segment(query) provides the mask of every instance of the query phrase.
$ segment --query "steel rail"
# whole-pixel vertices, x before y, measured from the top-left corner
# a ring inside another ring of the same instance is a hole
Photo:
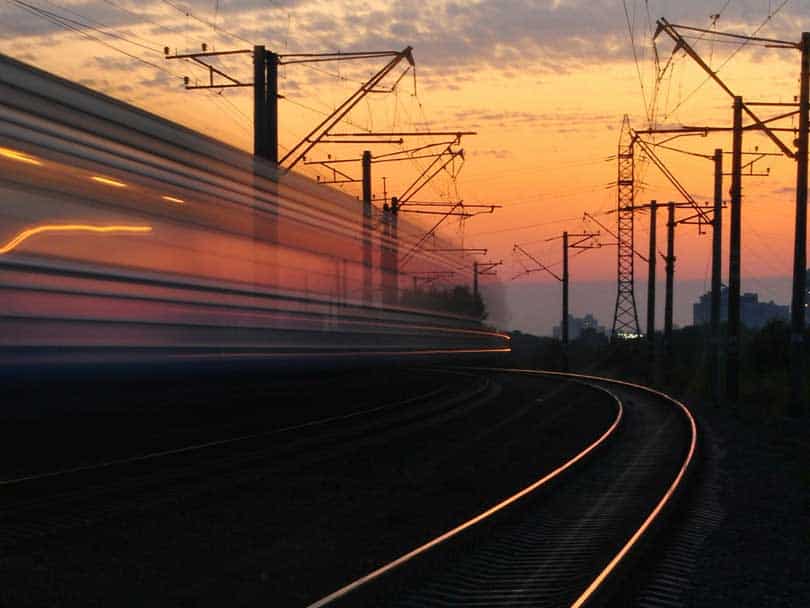
[[[237,448],[232,445],[224,455],[219,450],[223,442],[174,451],[180,460],[167,453],[153,455],[172,459],[158,467],[147,458],[131,459],[127,462],[101,463],[78,470],[36,476],[0,487],[10,493],[1,510],[5,524],[0,531],[3,541],[35,538],[87,526],[112,514],[122,514],[194,493],[203,486],[208,492],[213,486],[229,486],[238,477],[254,478],[256,468],[276,470],[295,469],[308,460],[316,462],[337,450],[354,450],[357,445],[382,432],[422,425],[438,416],[457,415],[485,403],[500,391],[488,381],[463,384],[461,392],[454,390],[455,384],[446,382],[440,387],[397,402],[390,402],[356,412],[303,423],[279,430],[295,431],[283,439],[268,443],[260,433],[252,443],[247,436],[228,442],[240,446],[239,441],[246,441],[245,445]],[[31,497],[28,493],[44,483],[53,490],[51,495]],[[68,475],[72,487],[63,488],[59,477],[70,472],[79,477],[80,484],[74,483],[73,475]],[[446,375],[475,376],[454,370],[443,370]],[[22,492],[19,500],[11,499],[16,488]]]
[[[593,599],[602,586],[648,530],[653,523],[672,498],[682,482],[694,458],[697,444],[697,425],[694,417],[689,409],[683,403],[664,393],[652,388],[630,382],[588,375],[554,372],[540,372],[545,375],[586,379],[591,381],[604,382],[644,391],[679,407],[689,422],[691,432],[690,445],[687,454],[671,484],[658,502],[636,531],[631,535],[622,547],[571,606],[571,608],[580,608]]]
[[[592,386],[606,393],[616,402],[617,414],[610,426],[597,439],[564,463],[523,489],[470,519],[384,565],[310,604],[305,608],[321,608],[338,600],[420,556],[448,540],[473,527],[530,494],[567,470],[586,457],[600,446],[616,431],[623,417],[623,406],[620,399],[607,388]],[[496,370],[506,372],[513,372],[517,370]]]
[[[266,431],[187,445],[182,447],[149,452],[129,457],[117,458],[86,465],[72,467],[0,480],[0,487],[5,487],[78,473],[101,470],[117,466],[152,460],[168,456],[183,454],[275,435],[327,425],[389,410],[432,398],[443,392],[446,387],[440,387],[408,398],[354,411],[344,414],[329,416]]]
[[[694,417],[684,404],[660,391],[630,382],[582,374],[513,369],[489,368],[473,368],[482,371],[566,378],[581,382],[610,394],[619,406],[619,413],[610,428],[598,439],[577,455],[541,479],[471,519],[403,555],[307,606],[307,608],[321,608],[341,599],[418,557],[481,522],[527,495],[569,468],[594,450],[616,430],[623,415],[623,406],[618,396],[600,384],[609,384],[639,390],[675,405],[684,415],[690,427],[690,437],[688,451],[675,477],[638,528],[631,534],[616,553],[571,604],[571,608],[581,608],[589,604],[604,587],[606,583],[647,532],[679,489],[694,459],[697,442],[697,427]]]

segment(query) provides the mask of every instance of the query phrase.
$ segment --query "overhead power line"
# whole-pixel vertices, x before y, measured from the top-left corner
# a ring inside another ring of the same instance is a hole
[[[717,75],[740,51],[751,43],[750,37],[754,37],[788,4],[790,0],[783,0],[776,8],[771,11],[765,18],[746,39],[742,40],[737,48],[732,51],[729,56],[725,58],[718,67],[713,69],[714,74]],[[685,96],[672,108],[668,111],[667,116],[670,116],[681,107],[709,82],[713,77],[708,76]]]
[[[183,8],[170,0],[162,0],[163,3],[180,13],[204,25],[235,39],[253,46],[254,42],[214,24],[215,23],[200,17],[194,14],[189,10]]]
[[[88,39],[99,43],[115,51],[163,72],[182,80],[182,78],[162,66],[116,46],[98,37],[87,31],[88,29],[116,38],[123,40],[130,44],[134,44],[153,52],[160,52],[155,49],[130,41],[120,36],[101,30],[90,25],[81,23],[76,20],[62,16],[56,13],[21,0],[7,0],[29,13],[45,19],[50,22],[63,28],[81,35]]]

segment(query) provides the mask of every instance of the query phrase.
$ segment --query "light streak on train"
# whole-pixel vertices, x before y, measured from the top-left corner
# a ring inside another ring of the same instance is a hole
[[[80,232],[103,233],[143,233],[152,231],[151,226],[129,226],[123,225],[99,226],[76,224],[68,224],[64,225],[44,225],[24,230],[17,235],[4,245],[0,246],[0,254],[5,254],[9,253],[19,246],[24,241],[36,235],[48,232]]]
[[[8,148],[0,147],[0,156],[13,160],[30,164],[40,166],[42,166],[42,162],[27,154]]]
[[[90,178],[94,181],[107,185],[119,188],[125,188],[127,185],[124,183],[114,179],[108,178],[101,176],[93,176]]]
[[[166,201],[175,203],[180,204],[184,204],[185,200],[171,196],[167,195],[163,195],[161,198]]]

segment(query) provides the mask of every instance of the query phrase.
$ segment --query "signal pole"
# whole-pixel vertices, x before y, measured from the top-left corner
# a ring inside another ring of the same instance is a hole
[[[810,50],[810,32],[803,32],[801,42],[801,68],[799,104],[799,127],[796,152],[797,168],[793,285],[791,314],[790,389],[790,413],[795,416],[803,415],[805,409],[804,344],[806,293],[807,190],[808,186],[808,129],[810,125]]]
[[[711,279],[710,358],[709,365],[713,399],[716,406],[721,405],[722,393],[720,370],[720,335],[722,279],[721,275],[722,237],[722,209],[723,151],[719,148],[714,151],[713,159],[714,163],[714,201],[712,225],[712,270]]]
[[[743,127],[742,120],[743,98],[735,95],[733,109],[733,136],[730,221],[729,273],[727,371],[727,396],[732,404],[736,404],[739,398],[740,318],[740,287],[741,219],[742,167],[742,149]]]

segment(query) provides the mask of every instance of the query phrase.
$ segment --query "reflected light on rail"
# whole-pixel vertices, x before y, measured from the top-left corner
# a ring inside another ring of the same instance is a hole
[[[27,154],[8,148],[0,147],[0,156],[13,160],[38,166],[42,166],[42,162]]]
[[[93,176],[90,178],[94,181],[107,185],[115,187],[122,188],[126,187],[125,183],[112,179],[100,176]]]
[[[144,233],[153,231],[151,226],[132,226],[122,225],[98,226],[75,224],[68,224],[64,225],[45,225],[27,229],[21,232],[4,245],[0,246],[0,255],[11,252],[26,240],[38,234],[49,232],[81,232],[104,233]]]
[[[165,195],[161,197],[162,199],[167,201],[179,204],[184,204],[185,200],[178,198],[166,195]]]

